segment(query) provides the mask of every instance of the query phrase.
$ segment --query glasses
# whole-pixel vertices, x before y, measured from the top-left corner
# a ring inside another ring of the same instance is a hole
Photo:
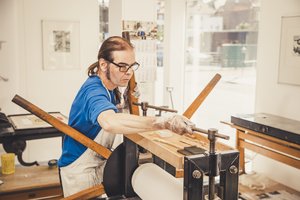
[[[119,71],[122,72],[126,72],[130,69],[133,69],[131,70],[135,71],[139,68],[140,64],[136,62],[134,62],[134,63],[130,65],[126,63],[120,63],[118,64],[112,61],[106,60],[109,62],[117,66],[118,68],[119,66]]]

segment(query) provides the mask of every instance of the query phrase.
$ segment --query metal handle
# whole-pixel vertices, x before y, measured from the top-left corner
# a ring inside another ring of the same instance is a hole
[[[143,102],[141,103],[135,102],[132,104],[143,107],[146,106],[147,108],[151,108],[157,110],[165,111],[168,112],[172,112],[177,113],[178,111],[173,109],[169,109],[164,107],[155,106],[147,104],[149,103]]]
[[[192,128],[193,131],[203,133],[209,135],[210,134],[208,130],[203,129],[199,128]],[[218,133],[215,133],[215,137],[217,137],[227,140],[231,139],[230,138],[230,137],[226,135]]]

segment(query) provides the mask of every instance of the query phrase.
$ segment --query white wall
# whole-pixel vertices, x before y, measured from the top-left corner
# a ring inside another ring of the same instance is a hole
[[[184,60],[185,22],[185,0],[178,0],[174,1],[170,0],[165,0],[165,27],[164,46],[165,44],[164,53],[164,105],[171,107],[169,94],[166,89],[166,87],[173,87],[172,95],[173,97],[174,109],[178,110],[178,113],[182,113],[184,108],[183,107],[183,101],[182,94],[183,96],[184,78]]]
[[[97,56],[99,43],[98,37],[99,31],[99,23],[98,4],[96,0],[90,1],[78,0],[74,1],[70,0],[42,0],[25,0],[24,3],[24,39],[26,56],[25,57],[24,64],[26,69],[27,83],[26,97],[34,102],[41,107],[47,109],[47,111],[53,111],[58,110],[68,115],[71,104],[75,94],[79,88],[83,80],[87,77],[86,70],[89,65],[97,60]],[[49,71],[43,70],[42,47],[42,36],[41,20],[76,21],[80,23],[80,38],[78,38],[80,42],[80,63],[81,69],[77,70],[57,70]]]
[[[281,22],[281,16],[296,15],[300,16],[300,0],[262,0],[261,4],[261,8],[259,26],[258,53],[256,96],[256,103],[255,108],[256,112],[265,112],[289,118],[300,121],[300,106],[299,102],[300,96],[300,86],[295,86],[277,83],[278,75],[279,56],[280,44]],[[291,167],[261,156],[257,156],[257,159],[254,160],[254,170],[256,171],[263,172],[276,180],[299,190],[300,186],[300,171],[295,168]]]
[[[17,92],[19,91],[19,72],[18,68],[19,64],[18,59],[16,59],[18,56],[17,45],[18,47],[18,24],[17,17],[18,7],[17,0],[0,0],[0,41],[5,41],[5,43],[2,43],[0,51],[0,76],[4,77],[9,80],[6,82],[0,80],[0,104],[1,112],[8,113],[13,113],[17,110],[11,101],[11,97]]]
[[[0,106],[5,114],[17,114],[26,112],[10,101],[17,93],[46,111],[59,111],[68,116],[72,101],[81,84],[87,77],[86,70],[89,65],[96,61],[97,57],[99,42],[99,9],[97,0],[87,1],[81,0],[0,0],[0,40],[5,40],[6,42],[0,51],[0,75],[9,78],[9,82],[0,82]],[[51,71],[43,70],[42,57],[42,20],[71,21],[78,21],[80,24],[80,37],[78,38],[80,42],[80,69],[72,70],[55,70]],[[29,162],[34,160],[43,161],[59,157],[61,152],[61,138],[53,138],[51,139],[36,140],[27,142],[27,147],[23,157],[25,161]],[[4,152],[1,146],[0,153]]]

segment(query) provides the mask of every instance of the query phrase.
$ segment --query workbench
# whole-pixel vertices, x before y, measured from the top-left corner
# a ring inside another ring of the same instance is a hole
[[[16,166],[15,173],[8,175],[4,175],[0,173],[0,180],[4,181],[0,186],[0,199],[6,200],[7,199],[11,200],[32,199],[40,199],[38,200],[46,199],[50,199],[52,200],[57,199],[61,199],[63,195],[59,179],[58,171],[58,167],[50,168],[49,169],[48,165],[43,165],[39,166],[34,166],[28,167],[20,166]]]
[[[245,149],[248,149],[265,156],[281,162],[296,168],[300,169],[300,122],[298,121],[285,118],[269,114],[263,113],[255,113],[257,114],[240,115],[232,116],[229,125],[236,129],[236,147],[240,153],[240,170],[245,173]]]
[[[195,146],[204,149],[208,152],[209,147],[209,143],[208,138],[199,134],[193,135],[179,135],[172,132],[168,130],[160,130],[158,131],[154,131],[144,132],[140,134],[129,134],[124,136],[132,141],[142,147],[146,149],[154,155],[158,157],[162,160],[166,162],[169,167],[173,168],[171,174],[178,178],[183,176],[184,159],[185,155],[178,153],[178,150],[190,146]],[[227,151],[232,150],[234,149],[220,142],[217,142],[216,145],[217,152]]]

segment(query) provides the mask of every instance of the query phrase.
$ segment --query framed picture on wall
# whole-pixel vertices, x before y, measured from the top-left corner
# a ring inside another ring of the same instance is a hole
[[[281,29],[280,52],[279,61],[278,82],[280,83],[296,85],[300,85],[300,15],[298,16],[283,16],[281,19]]]
[[[43,20],[42,22],[43,56],[43,68],[46,70],[74,69],[80,69],[80,57],[79,50],[80,36],[79,38],[80,30],[80,26],[79,22],[67,21],[57,21]]]

